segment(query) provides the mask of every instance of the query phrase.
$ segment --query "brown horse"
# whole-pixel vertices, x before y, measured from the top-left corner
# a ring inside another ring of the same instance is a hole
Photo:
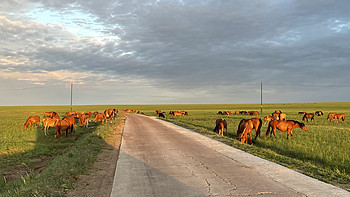
[[[273,114],[272,112],[272,117],[274,117],[274,119],[279,120],[280,118],[280,113],[278,113],[274,112]]]
[[[115,110],[111,109],[106,110],[104,112],[104,116],[105,114],[106,119],[109,119],[111,123],[115,118]]]
[[[314,119],[314,114],[312,113],[305,113],[302,119],[302,121],[306,122],[305,121],[305,118],[308,123],[308,119],[311,119],[312,122]]]
[[[214,129],[214,133],[215,132],[219,133],[219,135],[223,135],[223,131],[225,127],[226,131],[226,136],[228,136],[227,125],[227,123],[225,119],[220,118],[216,120],[216,125]]]
[[[259,115],[259,112],[257,111],[249,111],[248,110],[247,115]]]
[[[76,121],[74,117],[69,117],[67,116],[63,118],[63,120],[67,120],[69,123],[71,127],[70,130],[70,134],[73,132],[75,132],[75,127]]]
[[[331,121],[332,117],[337,113],[334,113],[330,112],[329,114],[328,112],[327,119],[327,120],[331,120],[329,121],[333,122]]]
[[[178,116],[182,116],[184,114],[181,112],[175,111],[172,113],[174,117]]]
[[[57,112],[45,112],[44,115],[44,117],[48,117],[52,118],[53,116],[57,115]]]
[[[340,120],[345,121],[345,114],[341,113],[342,114],[336,114],[338,113],[335,114],[331,117],[330,122],[332,122],[334,118],[335,121],[342,119]]]
[[[40,118],[39,116],[30,116],[26,121],[23,126],[24,129],[27,129],[28,124],[32,127],[39,126]]]
[[[251,132],[254,126],[251,119],[242,119],[239,124],[237,132],[238,140],[243,143],[248,143],[247,136],[248,134],[250,137],[250,145],[252,142],[252,136]]]
[[[280,130],[281,131],[287,131],[287,140],[290,133],[291,137],[293,137],[293,135],[292,130],[295,128],[300,128],[305,131],[307,131],[307,129],[304,123],[298,122],[299,121],[289,120],[285,121],[281,120],[272,120],[269,124],[266,134],[266,136],[270,133],[270,136],[271,137],[273,133],[276,138],[276,128]],[[271,131],[270,130],[272,126],[272,131],[270,132]]]
[[[256,133],[255,141],[259,135],[260,138],[261,129],[262,125],[262,120],[258,118],[250,118],[252,119],[242,119],[239,124],[237,132],[238,131],[240,131],[240,124],[244,122],[247,122],[249,120],[252,122],[253,128],[251,129],[255,129]],[[238,136],[238,133],[237,134]]]
[[[62,119],[64,120],[57,120],[56,124],[55,129],[56,134],[55,135],[57,140],[59,140],[59,136],[64,130],[65,132],[65,137],[67,137],[68,131],[68,130],[72,131],[72,125],[68,120]]]
[[[43,126],[42,130],[44,130],[44,134],[47,135],[48,133],[48,129],[51,127],[55,127],[57,120],[60,120],[56,118],[46,118],[44,119],[43,120]]]
[[[82,128],[84,125],[87,129],[89,121],[89,117],[88,116],[84,114],[85,115],[80,116],[79,120],[79,124]]]
[[[105,120],[106,122],[106,118],[104,113],[100,113],[96,115],[94,122],[97,123],[99,121],[101,121],[103,124]]]

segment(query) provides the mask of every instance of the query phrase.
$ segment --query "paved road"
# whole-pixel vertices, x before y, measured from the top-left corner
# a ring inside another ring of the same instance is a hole
[[[172,196],[182,197],[187,196],[282,196],[286,197],[293,196],[350,196],[349,192],[313,179],[273,163],[248,154],[196,133],[157,119],[138,115],[127,115],[119,157],[111,197],[144,196],[157,196],[161,197]]]

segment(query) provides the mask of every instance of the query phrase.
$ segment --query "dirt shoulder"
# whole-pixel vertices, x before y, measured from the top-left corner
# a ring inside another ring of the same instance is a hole
[[[117,163],[121,141],[122,134],[124,127],[125,119],[115,124],[113,130],[113,134],[106,139],[106,143],[103,147],[101,152],[98,156],[95,162],[92,167],[87,174],[82,175],[77,178],[76,188],[67,192],[67,196],[70,197],[97,196],[102,197],[107,196],[109,197],[112,189],[114,179],[114,175]]]

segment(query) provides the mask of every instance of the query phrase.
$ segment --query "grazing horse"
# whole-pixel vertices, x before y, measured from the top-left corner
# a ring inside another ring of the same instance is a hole
[[[72,125],[68,120],[64,119],[62,120],[57,120],[56,124],[55,129],[56,134],[55,135],[57,140],[59,140],[59,136],[64,130],[65,132],[65,137],[67,137],[68,131],[68,130],[72,131]]]
[[[252,142],[252,137],[251,132],[254,126],[251,119],[242,119],[239,124],[237,132],[238,140],[243,143],[248,143],[247,136],[248,134],[250,137],[250,145]]]
[[[223,115],[223,112],[222,111],[218,111],[217,115],[218,114],[219,115]]]
[[[303,112],[298,112],[298,114],[306,114],[306,111],[301,111]]]
[[[300,128],[305,131],[307,131],[307,129],[304,123],[298,122],[299,121],[289,120],[285,121],[281,120],[272,120],[269,124],[266,134],[266,137],[270,132],[270,137],[272,136],[272,132],[276,138],[276,128],[280,130],[281,131],[287,131],[287,140],[290,133],[291,137],[293,137],[293,135],[292,130],[295,128]],[[270,131],[270,130],[272,126],[272,131]]]
[[[248,111],[247,114],[250,115],[259,115],[259,112],[257,111]]]
[[[270,116],[265,116],[264,119],[264,125],[267,123],[271,122],[269,121],[276,119],[274,117]]]
[[[165,118],[165,115],[162,113],[158,113],[159,117]]]
[[[314,114],[312,113],[305,113],[302,119],[302,121],[306,122],[305,121],[305,118],[308,123],[308,119],[311,119],[312,122],[314,119]]]
[[[181,112],[175,111],[172,113],[174,117],[178,116],[182,116],[184,114]]]
[[[92,116],[92,112],[86,112],[85,114],[88,118],[89,120]]]
[[[329,114],[328,112],[327,119],[328,120],[330,120],[332,122],[331,118],[332,120],[332,117],[337,113],[334,113],[330,112]]]
[[[235,113],[236,114],[240,114],[240,110],[236,110]]]
[[[79,120],[79,124],[82,128],[84,125],[87,129],[89,121],[89,117],[88,116],[84,114],[85,115],[80,116]]]
[[[342,121],[345,121],[345,114],[341,113],[342,114],[335,114],[331,117],[330,122],[334,121],[333,120],[333,119],[336,120],[342,119]]]
[[[94,122],[97,123],[99,121],[101,121],[103,124],[105,120],[106,122],[106,118],[104,113],[100,113],[96,115]]]
[[[72,126],[70,131],[70,135],[73,131],[75,134],[75,127],[76,121],[74,117],[69,117],[67,116],[63,118],[63,120],[67,120],[69,122],[70,126]]]
[[[280,113],[281,115],[282,111],[280,110],[275,110],[275,113]]]
[[[44,115],[44,117],[48,117],[52,118],[53,116],[57,115],[57,112],[45,112]]]
[[[315,115],[319,116],[323,115],[323,112],[321,111],[317,111],[316,110]]]
[[[223,131],[225,127],[226,131],[226,136],[228,136],[227,125],[227,123],[225,119],[221,118],[220,118],[216,120],[216,127],[215,125],[214,132],[216,132],[220,134],[218,135],[223,135]]]
[[[259,135],[260,138],[261,129],[262,125],[262,120],[258,118],[250,118],[252,119],[242,119],[239,124],[237,132],[238,131],[240,131],[240,124],[244,122],[247,122],[249,120],[252,122],[253,128],[251,129],[255,129],[256,132],[255,141]],[[239,134],[238,132],[237,135]]]
[[[28,124],[32,127],[39,126],[40,118],[39,116],[30,116],[26,121],[23,126],[24,129],[27,129]]]
[[[161,110],[156,110],[157,115],[158,114],[161,113]]]
[[[109,119],[111,123],[115,118],[115,111],[113,109],[109,109],[104,111],[104,116],[105,114],[106,119]]]
[[[55,118],[47,118],[43,119],[43,126],[42,130],[44,130],[44,134],[47,135],[48,133],[48,129],[51,127],[55,127],[56,123],[59,119]]]

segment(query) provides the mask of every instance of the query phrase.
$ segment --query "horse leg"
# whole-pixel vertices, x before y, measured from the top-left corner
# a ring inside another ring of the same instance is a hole
[[[274,128],[272,129],[275,139],[276,137],[276,128]],[[271,138],[271,133],[270,136]]]

